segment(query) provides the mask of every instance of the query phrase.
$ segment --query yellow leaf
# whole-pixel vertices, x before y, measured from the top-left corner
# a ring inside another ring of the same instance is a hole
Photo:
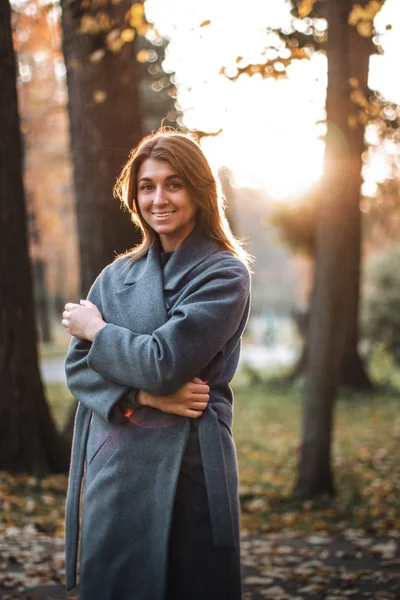
[[[89,15],[84,15],[82,16],[79,28],[78,29],[78,33],[84,34],[85,33],[90,33],[94,28],[95,20]]]
[[[139,3],[134,3],[130,9],[127,14],[127,19],[129,22],[130,26],[136,29],[142,26],[145,21],[144,8],[143,4]]]
[[[98,104],[103,103],[106,99],[107,95],[105,91],[101,90],[98,90],[94,91],[92,96],[95,103]]]
[[[300,17],[304,17],[308,16],[311,12],[316,1],[317,0],[302,0],[299,5],[298,8],[298,12]]]
[[[383,2],[380,0],[371,0],[366,6],[362,6],[358,4],[355,4],[350,12],[348,17],[348,21],[349,25],[355,26],[361,21],[368,21],[372,22],[377,14],[381,10]]]
[[[304,48],[292,48],[291,51],[291,55],[292,59],[305,59],[310,60],[310,56]]]
[[[122,40],[126,43],[132,42],[135,36],[135,32],[133,29],[127,28],[129,29],[125,29],[122,31],[120,36]]]
[[[382,108],[382,105],[380,104],[369,104],[368,111],[372,116],[376,117],[380,116]]]
[[[362,21],[357,24],[357,30],[359,34],[363,37],[372,37],[373,31],[373,25],[371,21]]]
[[[353,77],[351,77],[350,79],[349,77],[349,82],[350,86],[354,88],[358,88],[359,86],[359,82],[357,78]]]
[[[78,30],[77,30],[79,34],[96,34],[103,31],[108,31],[111,27],[111,22],[109,16],[104,12],[98,12],[95,17],[86,14],[82,16]]]
[[[92,64],[97,64],[101,61],[105,54],[105,50],[103,49],[99,49],[93,52],[89,55],[89,59]]]
[[[119,37],[115,39],[112,38],[110,39],[107,38],[107,46],[109,50],[115,54],[117,54],[121,49],[124,45],[125,42]]]
[[[368,18],[371,22],[380,11],[383,5],[383,1],[381,0],[371,0],[368,4],[364,9],[364,13],[365,13],[364,19]]]
[[[148,58],[148,51],[144,49],[143,49],[139,51],[136,57],[138,61],[138,62],[143,63],[147,62]]]
[[[353,7],[349,14],[348,19],[348,24],[354,26],[363,18],[363,8],[359,5],[357,4],[353,6]]]
[[[107,47],[111,52],[115,53],[115,54],[119,52],[123,46],[125,42],[123,40],[120,35],[121,31],[118,29],[114,29],[107,35],[106,40]]]
[[[207,19],[209,20],[204,20],[200,25],[200,27],[204,27],[209,25],[211,24],[211,20]]]
[[[144,5],[141,3],[134,3],[130,9],[130,13],[133,15],[138,16],[144,16]]]
[[[369,105],[369,103],[363,92],[360,88],[358,88],[351,92],[351,93],[350,97],[353,102],[359,106],[363,108],[367,108]]]
[[[356,117],[353,115],[349,115],[347,121],[348,119],[348,124],[351,129],[356,129],[358,124],[358,122],[357,117]]]
[[[143,23],[137,26],[136,28],[137,34],[143,37],[144,37],[148,31],[151,27],[151,25],[147,23],[143,22]]]

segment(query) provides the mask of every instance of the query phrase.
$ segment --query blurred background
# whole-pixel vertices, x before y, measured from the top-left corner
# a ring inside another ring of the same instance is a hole
[[[9,540],[39,533],[50,536],[62,552],[63,508],[75,403],[65,386],[63,362],[70,338],[59,323],[64,304],[84,297],[97,274],[119,253],[139,242],[138,233],[112,195],[112,187],[128,153],[145,135],[164,125],[196,136],[220,179],[231,227],[254,257],[251,314],[243,341],[241,361],[235,380],[235,438],[238,450],[243,531],[357,532],[396,540],[400,524],[398,452],[400,445],[400,84],[397,68],[400,51],[400,8],[398,0],[275,0],[221,1],[168,0],[15,0],[2,6],[1,80],[1,200],[0,403],[1,530]],[[53,571],[63,581],[62,556]]]

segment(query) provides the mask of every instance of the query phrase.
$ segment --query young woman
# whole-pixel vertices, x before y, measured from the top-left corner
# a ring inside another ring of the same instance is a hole
[[[129,157],[116,186],[116,195],[124,201],[144,236],[141,244],[105,268],[93,285],[87,301],[66,304],[62,322],[73,337],[66,359],[67,385],[79,402],[74,435],[66,518],[67,589],[75,588],[78,551],[80,545],[79,600],[240,600],[239,521],[236,454],[232,436],[232,392],[229,384],[238,365],[241,336],[248,318],[250,280],[245,251],[231,233],[225,217],[217,182],[201,149],[190,137],[181,134],[160,132],[145,138]],[[81,487],[83,511],[80,526]]]

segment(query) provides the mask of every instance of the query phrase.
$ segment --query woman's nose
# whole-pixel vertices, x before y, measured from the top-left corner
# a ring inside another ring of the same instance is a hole
[[[155,204],[162,205],[166,203],[166,200],[164,190],[160,187],[158,188],[156,188],[155,191],[153,199],[153,204]]]

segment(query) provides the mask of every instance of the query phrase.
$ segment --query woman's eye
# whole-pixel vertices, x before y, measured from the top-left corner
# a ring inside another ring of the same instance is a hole
[[[140,188],[141,190],[148,191],[152,189],[152,188],[151,184],[143,184]]]
[[[170,184],[172,189],[179,189],[181,188],[181,184],[178,182],[171,182],[171,184]]]

